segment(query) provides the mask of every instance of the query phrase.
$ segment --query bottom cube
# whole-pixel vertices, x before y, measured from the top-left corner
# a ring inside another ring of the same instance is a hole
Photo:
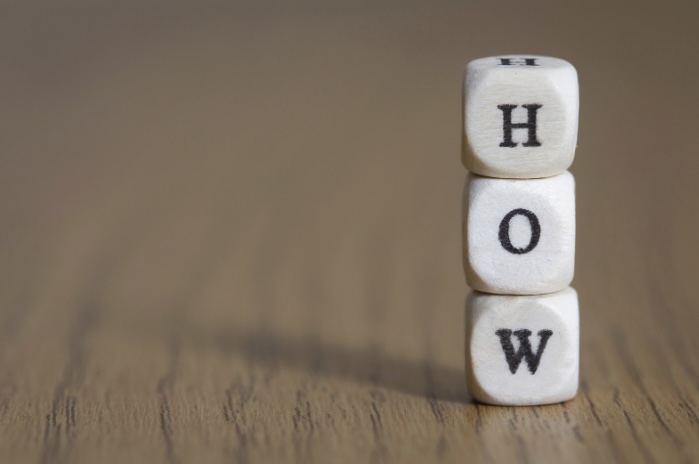
[[[467,385],[474,400],[486,403],[509,406],[550,404],[568,400],[576,396],[578,385],[579,359],[579,315],[577,292],[570,287],[557,293],[532,296],[508,296],[471,292],[467,298],[465,311],[466,329],[466,363]]]

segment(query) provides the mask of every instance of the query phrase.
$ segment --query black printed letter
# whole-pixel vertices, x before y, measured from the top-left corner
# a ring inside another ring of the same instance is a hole
[[[524,254],[533,250],[537,245],[540,239],[541,229],[537,216],[531,211],[522,208],[518,208],[509,212],[502,220],[499,226],[499,240],[504,249],[513,254]],[[531,237],[527,246],[523,248],[517,248],[512,245],[509,234],[510,222],[512,218],[517,215],[521,215],[526,217],[529,221],[531,229]]]
[[[523,357],[526,361],[528,368],[532,375],[536,373],[544,350],[549,339],[553,333],[551,330],[541,330],[537,333],[540,338],[539,344],[536,355],[532,354],[532,349],[529,341],[529,337],[532,333],[530,330],[524,329],[513,331],[509,329],[500,329],[495,332],[500,340],[501,345],[504,352],[509,369],[512,374],[515,374]],[[519,347],[516,354],[510,338],[513,333],[519,339]]]
[[[499,58],[500,62],[500,65],[507,66],[517,65],[518,66],[538,66],[536,63],[536,58]]]
[[[512,110],[518,105],[504,104],[497,107],[503,112],[503,121],[504,141],[498,146],[503,147],[515,147],[519,144],[512,141],[512,133],[513,129],[528,129],[528,141],[522,144],[525,147],[538,147],[542,145],[537,139],[537,110],[543,106],[539,104],[526,104],[521,106],[527,109],[528,117],[526,123],[512,123]]]

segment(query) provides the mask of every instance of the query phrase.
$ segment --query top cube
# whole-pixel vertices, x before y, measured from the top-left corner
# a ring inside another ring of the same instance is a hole
[[[536,178],[552,176],[562,173],[572,164],[577,141],[579,100],[577,72],[571,64],[562,59],[532,55],[501,55],[474,60],[467,65],[464,80],[464,133],[462,151],[462,162],[469,171],[480,175],[501,178]]]

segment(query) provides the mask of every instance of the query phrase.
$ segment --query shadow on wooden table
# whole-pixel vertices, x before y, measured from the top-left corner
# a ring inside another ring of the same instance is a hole
[[[261,365],[269,369],[284,368],[300,369],[319,377],[331,377],[394,390],[431,400],[466,403],[471,402],[466,390],[463,371],[434,365],[433,360],[414,360],[388,355],[375,346],[364,348],[350,348],[320,340],[316,337],[294,338],[264,330],[252,331],[242,331],[232,328],[221,329],[206,333],[189,327],[183,335],[183,342],[203,347],[209,345],[227,354],[241,354],[254,365]]]

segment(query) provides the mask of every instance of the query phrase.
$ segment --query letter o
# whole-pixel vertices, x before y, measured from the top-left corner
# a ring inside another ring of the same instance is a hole
[[[503,248],[509,252],[515,254],[525,254],[533,250],[537,245],[540,239],[541,229],[537,216],[531,211],[522,208],[518,208],[509,212],[502,220],[499,226],[499,240]],[[518,214],[526,217],[529,221],[531,229],[531,237],[527,246],[523,248],[518,248],[513,246],[510,240],[509,231],[511,219]]]

